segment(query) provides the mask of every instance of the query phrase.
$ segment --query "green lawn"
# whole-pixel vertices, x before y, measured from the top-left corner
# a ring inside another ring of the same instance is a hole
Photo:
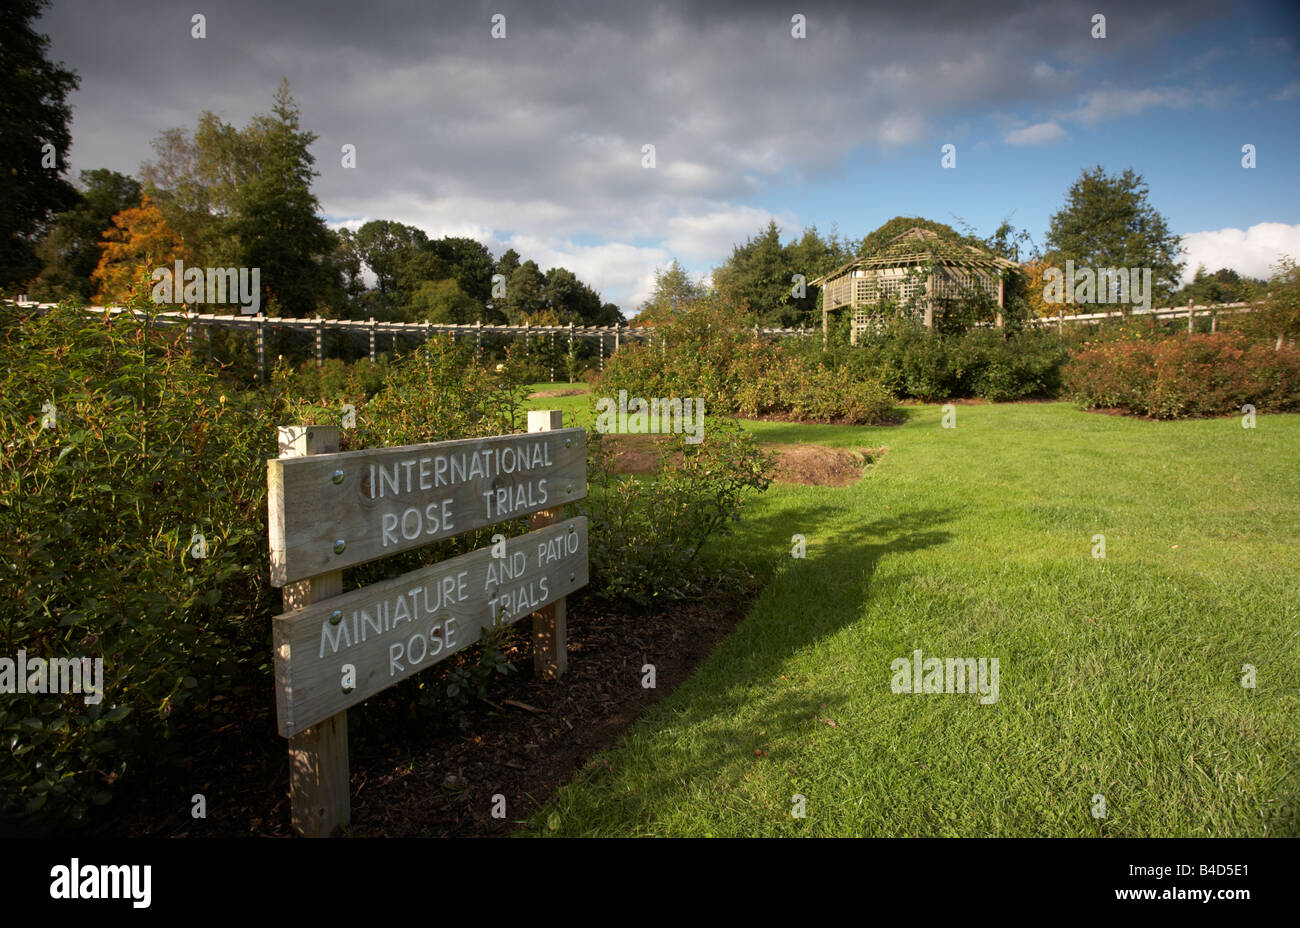
[[[746,509],[745,521],[712,546],[711,557],[742,561],[771,578],[750,615],[685,684],[641,719],[617,748],[598,757],[528,825],[531,833],[573,835],[1163,836],[1300,834],[1300,415],[1260,416],[1253,431],[1233,419],[1161,423],[1089,414],[1056,403],[959,406],[956,429],[941,429],[939,406],[909,406],[907,423],[890,429],[745,423],[761,440],[891,449],[862,482],[845,489],[776,486]],[[939,658],[998,658],[998,700],[984,705],[976,694],[893,694],[890,663],[917,650]],[[794,533],[807,536],[807,559],[788,556]],[[1256,667],[1256,688],[1242,686],[1243,664]],[[1106,558],[1094,558],[1092,536],[1105,534]],[[792,816],[794,794],[805,796],[806,818]],[[1094,817],[1094,796],[1104,797],[1105,818]],[[532,402],[557,408],[581,397]]]
[[[526,400],[525,406],[530,409],[557,409],[562,411],[564,418],[563,423],[565,428],[580,426],[592,428],[594,424],[594,416],[591,410],[589,396],[585,394],[572,396],[539,398]],[[541,382],[526,385],[527,393],[533,393],[546,390],[590,390],[589,385],[581,382],[570,384],[566,382],[547,383]]]

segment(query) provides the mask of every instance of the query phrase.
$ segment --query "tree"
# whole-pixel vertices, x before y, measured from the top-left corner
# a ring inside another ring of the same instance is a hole
[[[380,293],[387,295],[395,294],[399,287],[399,279],[404,273],[412,253],[427,243],[427,236],[422,230],[393,221],[385,220],[373,220],[361,226],[352,237],[360,258],[376,277],[376,286]]]
[[[1267,286],[1267,294],[1258,310],[1249,314],[1245,326],[1248,330],[1252,328],[1270,336],[1276,336],[1276,348],[1280,349],[1284,341],[1300,338],[1300,269],[1293,258],[1287,255],[1281,255],[1276,263],[1271,266],[1274,272]]]
[[[1148,188],[1142,175],[1127,169],[1120,176],[1108,176],[1098,164],[1093,170],[1085,169],[1069,190],[1065,207],[1051,217],[1046,243],[1050,263],[1060,267],[1069,259],[1082,268],[1151,268],[1153,288],[1152,300],[1156,305],[1167,305],[1185,264],[1177,260],[1182,238],[1170,232],[1165,219],[1148,201]]]
[[[50,38],[34,31],[33,26],[47,3],[43,0],[13,0],[0,6],[0,140],[0,271],[0,291],[19,287],[42,270],[33,243],[52,213],[66,210],[76,203],[76,190],[65,178],[71,135],[68,125],[72,113],[65,98],[80,83],[76,73],[46,59]]]
[[[1035,317],[1054,317],[1058,315],[1058,310],[1064,308],[1056,304],[1048,303],[1044,297],[1046,282],[1045,276],[1050,264],[1044,259],[1038,256],[1022,265],[1025,289],[1025,297],[1029,315]]]
[[[792,285],[789,281],[785,256],[781,245],[779,230],[774,221],[770,221],[765,229],[741,245],[735,246],[730,259],[713,273],[713,287],[725,300],[748,311],[754,320],[765,325],[783,321]]]
[[[464,293],[483,305],[491,300],[492,277],[496,266],[489,249],[473,238],[446,236],[441,239],[429,242],[428,247],[445,265]]]
[[[714,270],[712,278],[714,288],[725,304],[740,307],[751,324],[788,326],[809,323],[818,312],[820,290],[807,282],[844,263],[850,257],[848,245],[834,232],[824,240],[813,226],[805,230],[800,238],[782,247],[780,240],[780,231],[773,220],[755,236],[735,248],[726,262]]]
[[[333,246],[326,225],[318,214],[319,204],[310,188],[315,160],[308,148],[317,136],[300,128],[299,110],[290,93],[287,81],[282,81],[270,116],[256,117],[250,135],[260,141],[258,172],[254,178],[238,185],[235,197],[235,216],[231,227],[239,243],[242,266],[260,268],[264,307],[275,299],[286,316],[305,317],[317,312],[336,313],[338,308],[322,305],[319,296],[331,283],[332,266],[323,259]]]
[[[151,143],[157,158],[140,166],[145,189],[172,226],[184,238],[194,261],[205,266],[232,266],[240,261],[240,246],[233,225],[238,209],[240,187],[253,181],[261,169],[267,132],[264,116],[240,131],[206,110],[199,117],[193,136],[181,127],[165,130]]]
[[[961,234],[949,225],[920,217],[905,217],[899,216],[891,219],[864,237],[858,245],[856,257],[862,257],[878,251],[898,236],[916,227],[928,230],[950,241],[982,248],[986,248],[986,243],[972,234]]]
[[[820,323],[820,288],[810,286],[808,282],[843,265],[852,257],[847,243],[843,241],[835,230],[824,240],[813,226],[806,230],[801,238],[785,247],[787,280],[796,273],[804,276],[804,297],[797,296],[792,282],[785,299],[790,311],[785,317],[789,321],[782,321],[784,325]]]
[[[101,243],[107,230],[113,227],[113,216],[140,205],[142,192],[140,183],[128,176],[106,169],[81,171],[79,200],[72,208],[60,214],[35,249],[43,265],[40,275],[31,285],[29,292],[33,298],[45,301],[57,301],[68,298],[88,301],[93,293],[91,277],[101,258]]]
[[[600,317],[602,304],[599,294],[577,278],[575,274],[567,269],[560,267],[546,271],[543,293],[546,305],[555,312],[560,324],[595,325]]]
[[[602,326],[614,326],[626,324],[627,320],[619,307],[615,304],[606,301],[601,307],[599,314],[596,319],[592,324]]]
[[[106,231],[101,259],[90,278],[97,288],[95,301],[103,305],[118,305],[129,301],[140,291],[142,284],[156,268],[172,266],[176,260],[188,260],[189,256],[181,238],[168,224],[162,212],[149,197],[145,197],[140,207],[125,210],[112,218],[112,228]]]
[[[689,274],[674,258],[669,267],[655,270],[655,283],[651,295],[641,307],[633,325],[652,325],[657,322],[673,318],[683,313],[692,305],[704,297],[707,291],[705,287],[693,280]]]
[[[1263,281],[1241,276],[1234,270],[1222,267],[1211,275],[1202,263],[1197,269],[1193,281],[1174,294],[1172,298],[1173,305],[1208,305],[1249,301],[1267,284]]]
[[[505,298],[502,307],[510,324],[522,324],[525,320],[534,316],[546,307],[544,292],[545,278],[534,261],[530,260],[520,265],[510,276],[507,281]]]
[[[345,318],[367,318],[371,314],[365,312],[364,297],[366,290],[362,276],[363,262],[352,231],[344,228],[331,232],[334,242],[331,259],[340,279]]]
[[[409,321],[416,321],[449,324],[469,324],[479,320],[482,312],[482,305],[464,292],[455,278],[448,278],[441,281],[424,281],[416,290],[408,306]]]
[[[513,248],[509,249],[497,260],[496,265],[495,273],[500,274],[508,281],[510,277],[519,267],[521,262],[520,256]]]

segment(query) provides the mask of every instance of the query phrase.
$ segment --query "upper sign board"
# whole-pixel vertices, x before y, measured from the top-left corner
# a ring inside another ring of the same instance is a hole
[[[269,528],[272,585],[277,586],[395,554],[449,537],[566,504],[587,496],[585,429],[575,428],[559,430],[268,460]]]

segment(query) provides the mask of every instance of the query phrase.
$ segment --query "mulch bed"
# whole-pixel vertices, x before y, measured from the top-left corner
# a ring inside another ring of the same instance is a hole
[[[863,478],[865,467],[875,462],[888,451],[888,446],[861,449],[857,452],[812,444],[763,443],[759,447],[776,454],[773,480],[779,483],[794,483],[817,486],[842,487],[850,485]],[[648,435],[611,435],[604,439],[613,450],[613,465],[615,473],[632,474],[650,474],[655,472],[660,458],[658,450],[665,443],[663,437]],[[674,457],[680,459],[679,452]]]
[[[760,415],[743,417],[751,421],[770,422],[788,424],[821,425],[834,425],[868,427],[888,427],[904,424],[907,420],[905,416],[891,415],[885,416],[882,420],[866,426],[847,417],[841,417],[825,419],[810,419],[801,417],[789,412],[767,412]],[[895,401],[900,405],[905,405],[907,401]]]
[[[720,591],[699,599],[663,605],[645,615],[582,593],[569,597],[568,673],[556,683],[534,677],[527,619],[518,622],[514,646],[505,655],[518,671],[495,680],[486,700],[469,708],[466,727],[430,728],[431,723],[368,707],[358,725],[354,712],[349,733],[353,834],[359,836],[488,836],[509,834],[596,753],[611,746],[644,710],[674,689],[741,620],[758,592]],[[287,742],[276,734],[274,698],[268,681],[264,698],[231,707],[236,720],[218,729],[183,732],[186,760],[182,766],[141,775],[124,786],[83,833],[89,836],[292,836],[289,818]],[[206,795],[207,819],[191,818],[191,797],[197,792]],[[641,667],[655,664],[657,688],[643,689]],[[506,818],[492,818],[493,795],[506,796]]]
[[[774,480],[781,483],[796,483],[815,486],[840,487],[848,486],[862,479],[865,467],[882,457],[888,450],[888,445],[877,448],[864,448],[857,452],[817,445],[772,444],[763,443],[763,449],[776,452]]]
[[[540,398],[553,398],[584,395],[590,392],[590,388],[585,387],[583,388],[558,388],[539,391],[529,394],[527,398],[531,399]]]

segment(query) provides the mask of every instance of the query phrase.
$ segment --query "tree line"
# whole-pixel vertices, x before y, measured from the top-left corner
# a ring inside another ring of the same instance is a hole
[[[153,142],[154,158],[141,165],[138,178],[107,169],[83,170],[76,185],[66,181],[70,110],[66,97],[79,84],[76,73],[47,59],[48,38],[33,30],[43,0],[19,0],[0,13],[4,45],[0,121],[7,143],[0,151],[0,291],[41,300],[115,304],[152,289],[150,273],[182,261],[187,267],[260,268],[262,310],[272,316],[374,319],[405,322],[611,325],[625,321],[620,310],[566,267],[542,268],[511,249],[496,259],[486,245],[465,236],[431,239],[419,228],[388,220],[371,220],[354,230],[328,228],[311,185],[318,173],[310,147],[318,137],[301,126],[300,111],[285,80],[276,91],[271,109],[238,128],[205,110],[193,130],[167,128]]]
[[[847,238],[834,231],[823,237],[814,226],[784,245],[775,220],[733,250],[732,254],[712,272],[709,286],[695,280],[675,261],[658,273],[652,294],[642,307],[637,322],[651,323],[710,293],[761,326],[820,325],[820,290],[807,283],[855,259],[871,255],[913,227],[927,229],[952,242],[972,246],[1023,265],[1007,282],[1008,308],[1026,315],[1056,315],[1056,306],[1048,307],[1043,298],[1042,272],[1049,267],[1063,267],[1068,259],[1079,267],[1152,268],[1154,298],[1160,306],[1187,295],[1230,301],[1248,292],[1250,281],[1227,269],[1210,276],[1201,270],[1195,283],[1180,289],[1180,279],[1185,263],[1179,260],[1181,237],[1170,232],[1166,219],[1151,205],[1144,176],[1130,169],[1111,175],[1101,166],[1086,168],[1067,192],[1065,204],[1053,215],[1041,246],[1028,231],[1014,226],[1007,216],[991,234],[983,237],[958,218],[961,231],[948,224],[917,216],[896,216],[858,239]]]
[[[276,91],[271,110],[240,129],[205,111],[194,129],[168,128],[153,141],[155,157],[141,166],[139,179],[106,169],[82,171],[77,185],[66,182],[70,110],[65,99],[79,81],[75,73],[47,59],[48,39],[31,28],[45,0],[15,0],[0,13],[4,46],[0,122],[7,143],[0,150],[0,291],[48,301],[122,302],[148,284],[150,270],[182,261],[190,267],[259,267],[263,311],[273,315],[416,322],[609,325],[625,321],[620,310],[565,267],[543,269],[511,249],[496,259],[483,243],[464,237],[429,238],[421,229],[390,220],[372,220],[354,230],[328,228],[310,184],[318,174],[310,147],[318,136],[304,128],[286,80]],[[921,217],[895,217],[857,240],[811,228],[785,244],[774,221],[735,248],[704,287],[675,261],[656,272],[655,288],[637,318],[645,325],[672,315],[710,290],[754,324],[777,326],[819,325],[821,293],[808,282],[856,258],[871,254],[914,225],[1023,264],[1006,292],[1015,309],[1030,315],[1055,315],[1043,299],[1042,274],[1052,266],[1152,268],[1155,305],[1189,301],[1224,302],[1248,298],[1264,284],[1225,268],[1179,288],[1181,240],[1151,203],[1145,179],[1131,169],[1110,176],[1100,165],[1082,172],[1051,221],[1042,246],[1006,219],[987,237]]]

